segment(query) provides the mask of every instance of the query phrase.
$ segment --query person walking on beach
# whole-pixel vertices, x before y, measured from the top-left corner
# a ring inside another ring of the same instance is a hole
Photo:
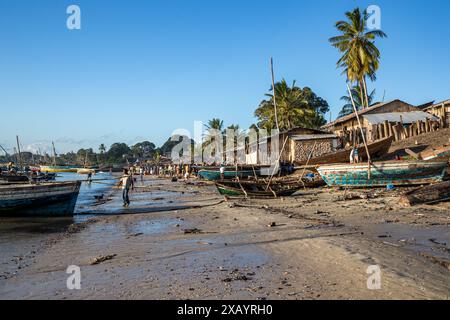
[[[224,180],[225,166],[224,164],[221,164],[220,169],[220,179],[223,180]]]
[[[129,196],[129,189],[134,190],[134,184],[132,175],[131,175],[127,169],[123,169],[123,175],[119,183],[118,187],[122,187],[123,191],[122,195],[123,197],[123,205],[124,207],[128,207],[130,203]]]

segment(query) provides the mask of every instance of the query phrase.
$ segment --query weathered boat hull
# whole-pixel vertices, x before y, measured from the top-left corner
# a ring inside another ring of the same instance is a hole
[[[264,181],[248,181],[226,180],[220,181],[215,183],[218,191],[221,195],[233,197],[269,198],[288,196],[292,195],[303,188],[308,187],[317,187],[324,184],[324,183],[321,179],[310,181],[305,180],[302,182],[298,180],[285,180],[272,181],[268,189],[268,182]]]
[[[239,170],[237,171],[225,171],[224,174],[224,179],[232,179],[237,178],[244,179],[246,178],[255,176],[255,172],[257,176],[261,175],[259,170],[252,171],[254,170]],[[212,181],[216,181],[221,180],[221,175],[219,170],[200,170],[198,173],[199,177],[205,180]]]
[[[409,162],[392,161],[390,162],[375,162],[370,167],[370,180],[369,177],[369,166],[367,163],[361,164],[337,164],[320,166],[317,170],[328,186],[361,187],[384,187],[388,185],[400,186],[409,185],[423,185],[442,181],[447,169],[448,164],[445,162],[425,162],[421,161]]]
[[[434,159],[447,157],[450,156],[450,146],[443,146],[443,147],[433,150],[420,153],[420,158],[426,161],[434,160]]]
[[[81,180],[75,182],[51,183],[32,185],[33,184],[20,185],[0,186],[0,215],[7,216],[72,216],[74,211],[81,184]]]
[[[333,164],[336,163],[348,163],[350,158],[351,149],[344,149],[333,153],[321,155],[321,156],[310,159],[308,163],[310,165]],[[394,139],[394,137],[391,137],[381,140],[368,144],[368,148],[372,159],[380,158],[387,154],[389,150]],[[361,159],[367,159],[367,155],[365,147],[363,145],[358,147],[359,154]],[[302,162],[296,162],[295,165],[305,165],[307,161]]]
[[[75,167],[67,166],[41,166],[40,168],[41,172],[58,173],[76,173],[79,168]]]

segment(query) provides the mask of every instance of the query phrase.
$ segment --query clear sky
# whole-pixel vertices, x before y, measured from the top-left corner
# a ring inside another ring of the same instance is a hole
[[[335,66],[339,53],[328,44],[328,38],[335,35],[334,22],[344,18],[344,12],[359,6],[363,8],[376,3],[382,10],[382,28],[390,37],[377,42],[383,56],[377,82],[368,86],[377,89],[377,99],[381,100],[385,90],[385,100],[399,98],[415,105],[433,100],[440,101],[450,98],[450,0],[382,0],[366,1],[344,0],[337,1],[321,0],[308,1],[294,0],[267,1],[263,0],[70,0],[46,0],[40,1],[0,0],[0,143],[10,151],[15,144],[15,136],[19,135],[25,150],[38,146],[45,150],[54,139],[58,153],[91,146],[96,149],[100,143],[126,142],[130,144],[146,139],[161,145],[177,127],[192,131],[194,120],[206,121],[214,117],[223,119],[226,125],[236,123],[246,128],[255,121],[253,113],[270,86],[269,56],[274,56],[276,79],[297,80],[298,85],[310,87],[331,104],[333,119],[337,115],[342,105],[339,99],[346,92],[345,80]],[[71,3],[81,7],[81,30],[68,30],[66,26],[66,9]]]

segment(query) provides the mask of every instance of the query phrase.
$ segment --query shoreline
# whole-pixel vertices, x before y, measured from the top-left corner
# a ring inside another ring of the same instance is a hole
[[[5,279],[0,277],[0,297],[4,299],[255,299],[448,299],[450,290],[449,273],[449,202],[434,206],[401,207],[397,202],[397,193],[378,190],[359,190],[350,192],[358,195],[369,193],[376,194],[371,199],[355,196],[353,200],[341,200],[345,191],[330,189],[312,189],[289,198],[258,200],[231,199],[227,201],[220,197],[213,186],[146,178],[144,187],[131,194],[131,205],[129,209],[118,210],[109,215],[86,216],[88,220],[62,227],[64,231],[49,235],[43,246],[34,250],[35,254],[19,261],[17,266],[23,265],[16,273]],[[68,290],[66,285],[68,265],[78,265],[81,269],[81,290]],[[371,265],[380,265],[382,290],[367,290],[367,268]],[[112,200],[98,206],[97,210],[108,210],[120,202],[120,192],[112,188],[111,195]],[[114,257],[92,266],[93,259],[110,255]]]

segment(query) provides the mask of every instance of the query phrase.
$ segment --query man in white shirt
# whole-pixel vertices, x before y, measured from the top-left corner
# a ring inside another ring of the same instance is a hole
[[[131,175],[127,169],[124,169],[122,178],[121,178],[118,186],[123,188],[123,193],[123,205],[124,207],[128,207],[130,203],[129,196],[129,189],[134,190],[134,184],[132,175]]]

